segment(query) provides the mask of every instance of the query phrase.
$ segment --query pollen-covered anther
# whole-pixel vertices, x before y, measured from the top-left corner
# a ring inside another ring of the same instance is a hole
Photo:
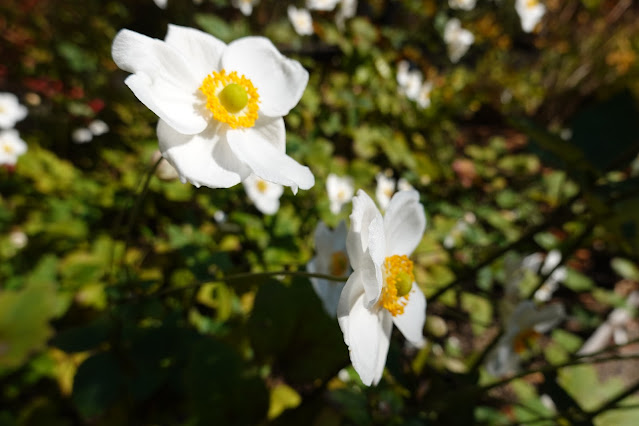
[[[521,354],[527,350],[525,349],[531,348],[534,343],[541,337],[541,333],[538,332],[532,328],[520,332],[513,340],[513,348],[516,353]]]
[[[227,124],[233,128],[247,128],[253,126],[258,117],[259,101],[259,96],[250,79],[243,76],[239,77],[235,71],[228,74],[223,69],[218,72],[214,71],[205,77],[199,89],[206,97],[206,107],[212,114],[214,119]]]
[[[410,290],[414,281],[413,266],[413,262],[405,255],[394,255],[386,258],[383,267],[384,285],[380,299],[380,305],[386,309],[394,316],[403,314],[405,306],[408,302]]]

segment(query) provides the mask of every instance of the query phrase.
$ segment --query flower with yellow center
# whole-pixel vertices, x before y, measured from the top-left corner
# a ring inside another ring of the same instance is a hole
[[[27,150],[27,145],[20,137],[18,131],[14,129],[0,131],[0,165],[5,165],[12,166],[16,165],[19,156],[23,155]]]
[[[414,190],[399,191],[391,198],[383,218],[371,198],[361,189],[353,199],[353,210],[350,217],[351,223],[346,242],[348,256],[353,270],[341,294],[337,311],[338,321],[348,347],[351,360],[363,383],[367,385],[379,383],[383,372],[394,323],[408,341],[415,346],[423,345],[423,329],[426,312],[426,298],[414,279],[414,267],[409,257],[421,240],[426,226],[426,220],[423,207],[419,202],[419,193]]]
[[[545,6],[539,0],[516,0],[515,4],[515,8],[520,18],[522,29],[526,32],[533,32],[538,23],[539,23],[545,14],[546,10]]]
[[[17,122],[22,120],[26,117],[28,112],[26,107],[20,104],[18,98],[14,94],[7,92],[2,92],[0,95],[0,128],[7,129],[13,128]]]
[[[306,267],[307,271],[311,273],[327,274],[338,277],[345,277],[350,271],[349,261],[346,251],[346,240],[347,230],[345,222],[341,221],[335,230],[330,230],[323,222],[319,222],[315,230],[314,239],[316,254],[308,263]],[[341,292],[344,286],[343,282],[334,281],[317,278],[310,278],[313,288],[320,299],[326,312],[334,318],[336,315],[337,307]]]
[[[562,304],[554,304],[538,308],[533,301],[527,300],[518,304],[506,321],[504,333],[486,358],[486,369],[491,375],[499,377],[516,373],[519,368],[520,356],[533,346],[540,336],[554,327],[565,318],[565,312]]]
[[[354,185],[353,180],[350,176],[341,177],[331,173],[327,176],[326,185],[327,194],[330,204],[330,209],[333,214],[338,214],[341,210],[344,204],[350,202],[354,194]]]
[[[226,44],[209,34],[190,28],[170,25],[165,40],[153,39],[129,30],[121,30],[115,37],[112,48],[113,59],[120,68],[133,74],[124,81],[137,97],[160,118],[157,129],[161,153],[177,170],[182,181],[214,188],[227,188],[242,182],[253,174],[265,181],[291,187],[295,193],[298,188],[307,189],[314,185],[314,177],[307,167],[302,166],[286,154],[284,116],[298,103],[308,82],[308,73],[299,62],[284,57],[267,38],[259,37],[245,37]]]
[[[266,181],[254,175],[252,175],[243,181],[244,188],[249,198],[260,212],[267,215],[273,215],[279,210],[280,204],[279,200],[284,190],[283,186]]]

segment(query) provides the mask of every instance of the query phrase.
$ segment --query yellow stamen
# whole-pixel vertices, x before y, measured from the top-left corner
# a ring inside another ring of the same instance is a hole
[[[253,126],[258,117],[258,108],[259,97],[257,90],[249,79],[243,76],[239,77],[235,71],[228,74],[222,69],[220,72],[214,71],[205,77],[199,89],[207,98],[206,106],[216,120],[227,124],[233,128],[247,128]]]
[[[6,144],[3,146],[3,150],[8,154],[12,154],[14,151],[12,146],[8,144]]]
[[[527,8],[532,8],[538,5],[539,3],[539,1],[537,0],[527,0],[526,4]]]
[[[514,338],[513,343],[513,348],[516,353],[519,354],[523,353],[527,348],[530,348],[535,341],[538,340],[541,335],[540,333],[531,328],[522,331]]]
[[[413,268],[413,262],[405,255],[394,255],[386,258],[383,267],[384,285],[380,299],[380,305],[388,310],[394,316],[403,314],[405,306],[408,302],[410,290],[414,281]]]
[[[261,193],[265,193],[268,188],[268,184],[266,181],[262,180],[258,180],[256,185],[259,192]]]
[[[349,263],[348,258],[345,252],[341,251],[336,252],[332,253],[331,258],[330,271],[331,275],[336,276],[343,276],[347,273]]]

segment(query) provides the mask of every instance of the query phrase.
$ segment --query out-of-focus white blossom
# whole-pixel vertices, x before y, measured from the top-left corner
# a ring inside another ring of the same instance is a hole
[[[520,18],[522,29],[526,32],[532,32],[545,14],[547,8],[538,0],[515,0],[515,8]]]
[[[88,128],[94,136],[99,136],[107,133],[110,129],[108,125],[108,124],[101,120],[98,119],[91,121],[88,126]]]
[[[22,249],[23,248],[27,245],[28,241],[28,237],[27,236],[23,231],[19,230],[13,230],[9,235],[9,240],[14,247],[14,248],[18,249]]]
[[[307,0],[306,4],[309,10],[313,10],[330,11],[334,9],[337,4],[341,0]]]
[[[71,137],[72,141],[77,144],[82,144],[90,142],[93,138],[93,133],[87,128],[78,128],[72,131]]]
[[[292,5],[289,5],[287,11],[289,19],[295,31],[300,35],[312,35],[314,31],[312,18],[310,12],[306,9],[299,9]]]
[[[377,185],[375,193],[376,199],[382,211],[386,209],[394,192],[395,192],[396,182],[392,177],[387,176],[387,174],[379,172],[376,176]]]
[[[13,166],[17,163],[18,157],[27,152],[27,144],[21,139],[17,130],[13,129],[0,131],[0,165],[4,165]]]
[[[260,212],[269,215],[273,215],[278,211],[280,204],[279,200],[285,188],[281,185],[264,180],[254,175],[252,175],[243,181],[244,188],[248,196]]]
[[[154,2],[159,8],[164,9],[166,8],[167,4],[167,0],[153,0]]]
[[[333,214],[338,214],[344,204],[350,202],[354,194],[354,185],[353,180],[350,176],[340,177],[334,174],[329,174],[326,183],[328,196],[330,204],[330,209]]]
[[[0,129],[10,129],[14,127],[17,122],[22,120],[27,116],[28,112],[27,108],[19,103],[18,99],[13,93],[4,92],[0,94]]]
[[[456,9],[466,10],[468,11],[474,9],[476,4],[476,0],[448,0],[449,7]]]
[[[416,101],[420,108],[424,109],[429,107],[431,103],[430,96],[433,86],[431,82],[428,81],[423,83],[419,91]]]
[[[469,31],[461,27],[461,22],[456,18],[451,18],[446,24],[444,30],[444,40],[447,45],[448,53],[450,59],[453,63],[457,63],[466,53],[470,47],[474,42],[474,35]]]
[[[232,3],[233,7],[238,8],[241,12],[243,15],[248,16],[252,14],[253,8],[260,1],[258,0],[232,0]]]

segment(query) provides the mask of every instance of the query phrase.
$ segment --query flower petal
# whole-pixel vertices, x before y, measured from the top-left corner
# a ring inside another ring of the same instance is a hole
[[[219,70],[222,55],[226,48],[226,44],[212,35],[196,29],[169,24],[165,41],[168,45],[173,47],[183,55],[187,59],[194,75],[202,80],[214,70]]]
[[[183,181],[188,181],[198,187],[203,185],[212,188],[227,188],[238,184],[250,174],[250,170],[239,161],[229,147],[227,141],[220,137],[215,126],[211,126],[199,135],[185,135],[177,132],[161,119],[157,127],[159,146],[163,156],[174,166]]]
[[[337,308],[337,317],[344,336],[344,341],[348,346],[350,341],[349,330],[347,326],[348,317],[352,308],[365,292],[361,281],[361,274],[356,270],[351,274],[344,287],[341,293]]]
[[[296,194],[298,187],[306,190],[314,186],[314,177],[309,168],[301,165],[272,144],[271,133],[278,133],[272,126],[263,126],[245,129],[229,130],[227,136],[230,147],[237,157],[241,161],[257,176],[267,181],[291,187]]]
[[[422,239],[426,224],[426,220],[423,207],[419,202],[419,195],[417,191],[413,190],[397,192],[392,198],[385,213],[384,222],[384,227],[387,238],[386,245],[386,255],[410,255],[414,250]]]
[[[365,385],[370,385],[381,378],[389,344],[389,336],[384,328],[384,316],[370,310],[364,306],[364,297],[359,297],[352,306],[348,315],[340,318],[340,326],[345,336],[348,335],[349,355],[354,368]]]
[[[308,73],[298,61],[289,59],[282,55],[268,38],[261,37],[244,37],[231,42],[224,53],[222,60],[223,67],[227,72],[236,71],[250,79],[256,88],[260,97],[260,112],[272,117],[285,116],[298,103],[306,87],[309,77]]]
[[[112,47],[112,55],[115,62],[121,69],[134,73],[125,80],[126,83],[138,99],[169,125],[182,134],[195,134],[205,130],[207,122],[199,108],[201,102],[198,98],[197,91],[200,82],[193,74],[184,56],[161,40],[153,39],[129,30],[121,30],[115,37]]]
[[[408,302],[405,307],[403,314],[392,317],[394,323],[410,343],[417,347],[422,347],[424,344],[423,329],[426,316],[426,299],[423,293],[416,283],[413,283],[409,296]]]

